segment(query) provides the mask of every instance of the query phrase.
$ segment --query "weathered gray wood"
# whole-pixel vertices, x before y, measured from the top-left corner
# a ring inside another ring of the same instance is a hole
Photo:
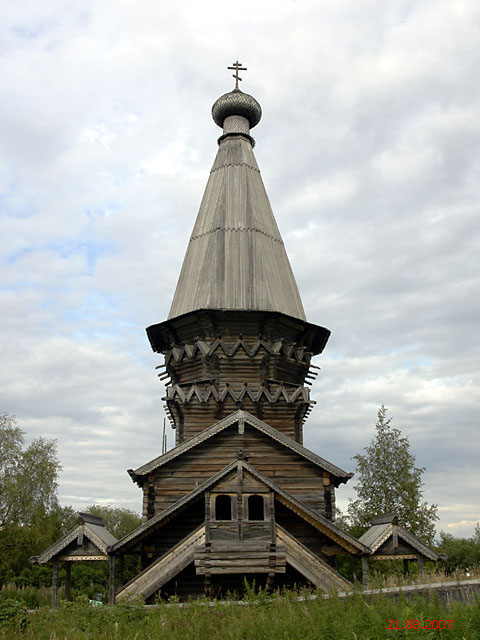
[[[118,587],[120,588],[123,586],[124,582],[124,564],[125,566],[124,559],[125,559],[124,555],[120,555],[118,559]]]
[[[66,573],[65,580],[65,600],[70,601],[71,597],[71,563],[69,562],[65,562],[65,569]]]
[[[281,546],[273,549],[267,543],[262,550],[256,545],[237,543],[234,549],[228,547],[222,548],[216,547],[207,548],[197,547],[195,551],[195,564],[197,574],[201,575],[206,573],[217,574],[266,573],[274,572],[285,573],[286,552],[285,547]]]
[[[278,312],[305,320],[305,316],[298,290],[288,259],[254,156],[251,143],[242,137],[229,137],[223,141],[219,148],[192,233],[168,318],[179,316],[197,309],[225,309],[266,310]]]
[[[407,530],[397,524],[397,517],[393,514],[387,514],[377,517],[372,521],[380,524],[373,524],[368,531],[361,536],[359,541],[369,547],[373,553],[372,559],[415,559],[420,555],[435,562],[439,560],[440,556]]]
[[[368,589],[368,560],[367,556],[363,555],[362,558],[362,585],[364,589]]]
[[[237,476],[236,499],[236,515],[238,523],[238,529],[237,529],[239,541],[243,540],[243,517],[242,494],[243,470],[242,461],[239,459],[237,463]],[[239,432],[242,436],[245,431],[243,427],[241,431],[239,428]],[[244,419],[242,417],[241,422],[244,428]]]
[[[342,591],[348,591],[352,589],[352,585],[334,569],[297,540],[287,531],[277,523],[276,528],[277,540],[283,545],[285,545],[287,562],[303,575],[309,581],[316,586],[328,592],[334,589]]]
[[[268,517],[270,528],[270,540],[271,544],[275,544],[276,542],[275,515],[274,504],[274,493],[270,492],[268,499]]]
[[[97,559],[106,559],[108,547],[118,541],[102,524],[98,524],[98,521],[102,522],[100,518],[86,514],[81,514],[78,525],[58,540],[42,553],[38,556],[31,557],[31,562],[42,565],[50,562],[55,558],[58,560],[66,560],[71,557],[74,561],[78,556],[85,557],[91,556]]]
[[[109,604],[115,604],[115,557],[113,554],[109,559]]]
[[[134,578],[127,583],[117,594],[117,601],[133,594],[140,595],[146,599],[182,570],[193,561],[196,546],[201,545],[203,546],[205,542],[205,527],[203,523],[202,525],[192,532],[161,557],[155,561]]]
[[[167,388],[166,407],[169,418],[176,427],[176,443],[180,444],[220,418],[228,416],[238,408],[238,404],[299,443],[303,441],[302,426],[312,407],[307,377],[312,353],[322,349],[329,332],[286,316],[273,317],[265,312],[232,312],[211,310],[196,312],[147,329],[153,348],[165,354],[167,371],[172,381]],[[231,334],[219,338],[218,333]],[[211,323],[213,335],[208,330]]]
[[[322,474],[317,472],[316,467],[299,457],[292,451],[286,450],[278,443],[247,427],[245,432],[241,437],[236,429],[219,434],[214,440],[202,443],[194,449],[187,451],[179,458],[171,461],[168,465],[155,471],[155,502],[154,507],[157,514],[168,507],[190,491],[195,488],[196,483],[213,476],[216,472],[234,459],[239,449],[248,450],[250,462],[262,472],[274,479],[276,483],[310,507],[320,513],[325,513],[324,498],[324,488]],[[218,489],[230,493],[236,493],[235,480],[232,478]],[[265,492],[269,489],[264,486],[254,492]],[[248,478],[248,483],[254,489],[255,482]],[[145,510],[144,517],[149,514]],[[241,489],[246,492],[244,485]]]
[[[58,603],[58,560],[59,559],[55,558],[52,563],[52,577],[51,600],[51,606],[56,607]]]
[[[206,490],[205,495],[205,540],[206,544],[210,544],[210,538],[211,532],[210,528],[211,526],[211,503],[210,492]]]

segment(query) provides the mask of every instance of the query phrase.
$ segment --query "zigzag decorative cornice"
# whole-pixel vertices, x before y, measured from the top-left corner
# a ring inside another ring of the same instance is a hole
[[[191,386],[185,387],[176,384],[167,388],[167,396],[162,399],[167,401],[171,400],[178,399],[185,405],[195,398],[202,403],[206,403],[211,398],[219,402],[224,402],[228,396],[235,402],[240,402],[248,397],[252,402],[258,402],[263,398],[270,403],[277,403],[282,397],[288,404],[293,404],[299,399],[305,403],[311,404],[310,398],[309,389],[300,385],[293,392],[288,392],[281,383],[274,392],[269,391],[263,384],[257,390],[253,390],[245,384],[240,392],[235,392],[230,386],[226,385],[220,390],[211,384],[203,385],[203,389],[197,384],[193,383]]]
[[[293,343],[285,344],[282,339],[272,343],[260,339],[250,345],[240,337],[233,345],[226,343],[222,338],[218,338],[211,343],[202,340],[198,340],[193,344],[186,344],[181,346],[175,347],[164,353],[165,357],[165,364],[167,367],[172,358],[176,363],[181,361],[185,357],[193,359],[199,352],[204,356],[211,356],[217,348],[220,348],[226,356],[231,357],[235,355],[238,349],[242,348],[249,357],[254,357],[262,346],[269,353],[273,355],[282,355],[287,359],[301,364],[308,365],[310,364],[311,353],[304,347],[298,347]]]
[[[269,238],[280,245],[284,246],[283,241],[279,238],[267,233],[259,228],[253,227],[243,228],[245,227],[219,227],[210,230],[200,234],[192,235],[190,238],[190,242],[195,240],[217,232],[217,231],[230,232],[255,232]]]
[[[256,167],[246,162],[240,162],[238,163],[225,163],[211,169],[210,174],[212,174],[225,168],[226,167],[239,167],[244,166],[260,174],[260,170]]]

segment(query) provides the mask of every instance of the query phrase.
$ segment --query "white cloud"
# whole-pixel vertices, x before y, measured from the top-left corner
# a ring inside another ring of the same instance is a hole
[[[99,500],[140,508],[140,495],[124,471],[157,454],[162,419],[162,390],[153,371],[160,358],[150,353],[143,327],[166,319],[187,242],[215,154],[219,130],[208,115],[213,101],[233,85],[226,67],[237,56],[247,67],[242,86],[261,102],[265,117],[254,131],[257,157],[310,320],[333,330],[312,395],[319,402],[306,425],[306,445],[350,471],[351,457],[369,443],[378,405],[389,405],[397,426],[409,436],[419,464],[426,467],[426,499],[443,505],[441,527],[468,535],[478,514],[478,404],[479,230],[478,226],[480,109],[478,28],[480,13],[477,1],[372,1],[244,3],[241,11],[219,2],[147,3],[62,3],[51,0],[41,6],[30,2],[8,6],[1,15],[0,84],[0,203],[2,215],[0,296],[2,343],[0,378],[0,408],[15,414],[30,436],[57,437],[64,469],[59,489],[63,501],[80,507]],[[457,475],[459,468],[468,470],[468,483]]]

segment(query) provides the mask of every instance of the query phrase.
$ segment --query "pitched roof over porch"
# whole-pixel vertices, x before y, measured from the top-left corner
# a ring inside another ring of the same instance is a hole
[[[442,559],[442,557],[426,545],[415,536],[404,528],[398,524],[398,517],[394,514],[389,513],[380,515],[372,520],[372,527],[360,537],[359,541],[371,549],[371,554],[370,559],[417,559],[420,557],[436,562]]]
[[[39,555],[30,558],[31,564],[46,564],[55,560],[68,561],[66,562],[77,561],[107,560],[108,556],[108,550],[109,546],[113,545],[117,540],[104,526],[102,518],[86,513],[78,513],[78,525]]]

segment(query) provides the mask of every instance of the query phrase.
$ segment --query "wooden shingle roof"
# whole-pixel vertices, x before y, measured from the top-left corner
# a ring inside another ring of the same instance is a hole
[[[396,524],[396,519],[393,521],[385,517],[380,524],[373,524],[368,531],[363,534],[358,540],[370,549],[372,555],[375,555],[388,540],[393,537],[395,527],[399,539],[403,539],[406,543],[421,555],[430,560],[437,561],[441,558],[439,555],[422,542],[415,536],[401,526]],[[396,555],[392,552],[392,558]]]
[[[78,525],[53,544],[39,555],[29,559],[32,564],[46,564],[66,550],[76,539],[78,546],[81,546],[84,537],[89,540],[98,551],[98,556],[108,557],[107,549],[118,540],[105,528],[102,518],[85,513],[79,513],[78,518]]]
[[[220,144],[210,175],[188,246],[169,315],[169,319],[200,309],[247,310],[273,311],[306,320],[298,289],[253,152],[251,143],[246,136],[227,136]]]

